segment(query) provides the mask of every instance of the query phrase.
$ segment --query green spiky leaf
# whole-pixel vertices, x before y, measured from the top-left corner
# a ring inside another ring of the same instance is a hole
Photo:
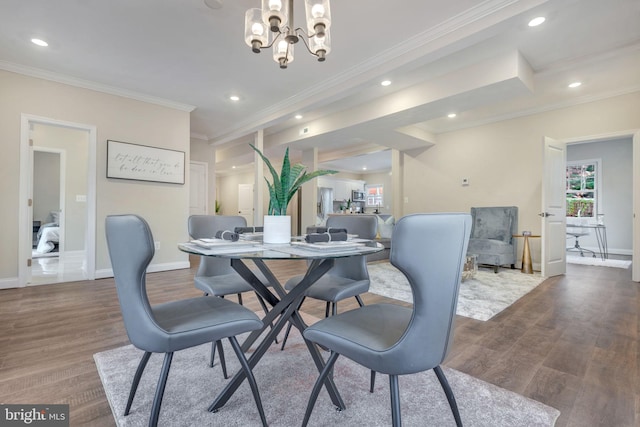
[[[280,176],[278,174],[268,158],[257,148],[252,144],[248,144],[255,150],[265,163],[271,174],[273,182],[270,182],[265,176],[270,198],[268,210],[268,215],[285,215],[289,204],[298,189],[305,183],[319,176],[338,173],[338,171],[332,170],[319,170],[309,173],[305,172],[306,166],[299,163],[292,166],[289,159],[289,149],[287,148],[284,156]]]

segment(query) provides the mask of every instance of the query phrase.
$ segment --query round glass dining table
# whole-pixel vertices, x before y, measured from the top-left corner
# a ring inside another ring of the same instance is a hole
[[[269,327],[270,329],[259,343],[248,360],[249,366],[253,369],[276,339],[283,327],[290,322],[302,332],[307,327],[297,311],[307,289],[333,267],[335,259],[362,256],[384,250],[383,245],[367,240],[339,242],[330,242],[323,244],[293,241],[289,244],[278,245],[242,240],[237,242],[218,242],[182,243],[177,246],[181,251],[200,256],[211,256],[229,259],[233,269],[250,284],[261,297],[272,307],[263,319],[263,328],[251,333],[242,344],[242,349],[246,352]],[[291,259],[307,260],[307,271],[300,283],[290,291],[286,291],[265,262],[271,260],[293,260]],[[243,382],[246,377],[243,371],[239,370],[225,388],[209,407],[208,411],[215,412],[223,406]],[[344,409],[345,405],[330,375],[325,382],[326,389],[337,408]],[[324,362],[318,348],[313,344],[304,340],[319,372],[323,368]],[[263,274],[269,283],[263,283],[246,264],[250,260]]]

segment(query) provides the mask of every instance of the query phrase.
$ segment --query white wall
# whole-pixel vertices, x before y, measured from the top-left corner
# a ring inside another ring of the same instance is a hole
[[[410,200],[405,205],[404,213],[457,211],[468,212],[472,206],[519,206],[519,228],[539,235],[541,231],[541,200],[543,137],[548,136],[560,140],[636,129],[640,129],[640,91],[630,94],[556,110],[438,135],[436,145],[416,156],[404,156],[403,187]],[[531,239],[531,247],[534,263],[540,261],[539,239]],[[462,186],[461,178],[469,178],[470,186]]]
[[[599,200],[601,204],[598,209],[599,213],[604,214],[609,252],[613,253],[631,255],[632,245],[632,217],[633,213],[632,200],[632,138],[567,145],[567,161],[574,161],[596,159],[601,159],[601,180],[602,186]],[[580,237],[580,246],[597,251],[598,247],[595,235]],[[575,241],[568,241],[568,246],[572,246]]]
[[[163,245],[156,253],[153,264],[170,265],[188,265],[187,256],[177,249],[176,244],[187,239],[186,223],[188,215],[188,177],[185,185],[165,184],[136,181],[106,179],[106,140],[108,139],[184,151],[189,163],[189,113],[184,111],[0,70],[0,142],[3,154],[0,158],[0,197],[2,201],[0,212],[0,233],[3,237],[0,244],[0,282],[10,282],[17,279],[18,271],[18,228],[20,165],[20,127],[21,113],[64,121],[96,126],[97,133],[97,168],[90,173],[95,173],[97,180],[96,270],[109,270],[110,264],[106,246],[104,227],[105,217],[110,214],[135,213],[144,216],[149,222],[155,237]]]

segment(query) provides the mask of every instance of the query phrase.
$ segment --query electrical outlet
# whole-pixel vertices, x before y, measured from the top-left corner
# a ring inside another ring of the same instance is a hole
[[[462,178],[462,186],[468,186],[469,184],[469,178]]]
[[[155,250],[159,250],[161,245],[159,241],[154,241],[154,244]]]

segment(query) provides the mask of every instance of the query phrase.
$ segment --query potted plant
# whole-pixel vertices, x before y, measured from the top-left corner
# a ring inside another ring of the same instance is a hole
[[[291,236],[291,218],[287,213],[287,208],[292,198],[301,185],[321,175],[334,174],[338,172],[334,170],[318,170],[307,174],[305,166],[299,163],[292,166],[289,160],[289,148],[286,149],[280,174],[278,174],[267,157],[257,148],[253,144],[249,144],[259,155],[263,160],[268,168],[274,181],[270,183],[266,176],[265,178],[270,196],[269,202],[268,211],[264,218],[264,243],[289,243]]]

